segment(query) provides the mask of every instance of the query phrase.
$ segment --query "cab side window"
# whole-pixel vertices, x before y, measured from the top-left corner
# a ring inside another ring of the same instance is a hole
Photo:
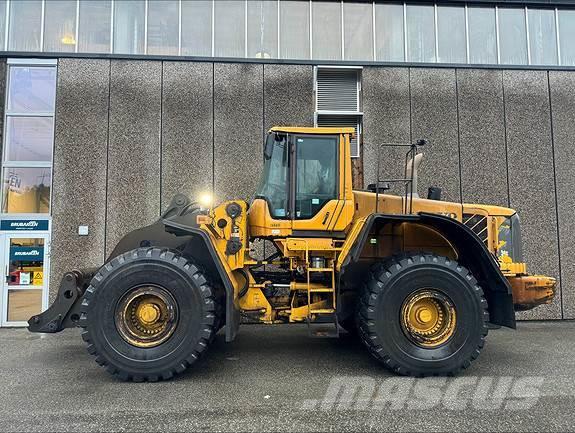
[[[296,180],[295,215],[296,219],[310,219],[329,201],[337,198],[337,161],[338,137],[330,136],[317,136],[313,137],[299,136],[296,140]]]

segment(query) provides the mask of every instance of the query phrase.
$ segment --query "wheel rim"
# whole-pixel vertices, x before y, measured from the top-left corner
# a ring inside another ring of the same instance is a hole
[[[414,343],[425,348],[432,348],[437,347],[445,343],[453,336],[456,325],[456,312],[452,302],[448,297],[436,290],[430,289],[425,289],[416,292],[408,297],[402,306],[401,315],[402,328],[407,337]]]
[[[123,297],[117,306],[115,320],[117,329],[124,340],[134,346],[144,348],[154,347],[166,341],[173,333],[176,328],[178,313],[177,304],[172,296],[164,288],[153,286],[146,286],[132,289]]]

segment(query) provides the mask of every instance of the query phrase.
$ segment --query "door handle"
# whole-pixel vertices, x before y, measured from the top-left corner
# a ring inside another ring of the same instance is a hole
[[[324,216],[322,223],[322,225],[325,225],[326,224],[328,217],[329,219],[330,212],[326,212],[326,214]]]

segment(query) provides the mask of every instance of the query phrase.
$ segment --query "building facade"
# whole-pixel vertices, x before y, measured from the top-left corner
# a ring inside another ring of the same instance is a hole
[[[352,148],[357,189],[376,179],[379,144],[429,139],[420,173],[420,195],[431,185],[442,187],[444,200],[499,204],[516,208],[521,215],[525,258],[531,270],[558,277],[560,289],[554,303],[520,315],[524,319],[575,319],[575,244],[571,211],[575,203],[571,174],[575,161],[570,145],[575,128],[575,1],[458,1],[403,3],[382,1],[128,0],[0,0],[0,96],[3,100],[2,179],[0,226],[0,266],[6,271],[0,291],[0,326],[19,326],[53,300],[62,274],[73,267],[100,266],[123,234],[156,220],[174,194],[181,191],[192,196],[212,190],[217,200],[253,197],[262,164],[262,137],[272,125],[352,125],[359,131]],[[401,169],[402,155],[388,152],[381,154],[383,177]]]

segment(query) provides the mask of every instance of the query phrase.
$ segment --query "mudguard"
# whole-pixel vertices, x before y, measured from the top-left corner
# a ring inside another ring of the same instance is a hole
[[[415,215],[399,215],[373,214],[367,220],[356,242],[342,266],[343,271],[357,261],[373,227],[390,223],[413,222],[429,226],[435,229],[450,241],[457,251],[461,263],[469,269],[480,282],[487,300],[491,323],[515,329],[516,325],[512,293],[512,289],[507,279],[502,273],[495,258],[475,233],[462,223],[452,218],[441,215],[421,212]]]
[[[225,291],[226,316],[225,329],[226,341],[231,341],[235,338],[240,322],[239,310],[235,307],[233,286],[208,235],[197,226],[196,217],[200,209],[196,204],[183,194],[177,194],[172,200],[169,207],[156,222],[148,226],[134,230],[123,237],[108,257],[105,264],[119,255],[137,248],[153,246],[178,250],[185,256],[192,258],[196,264],[200,266],[212,283]],[[74,314],[81,301],[85,290],[97,269],[86,271],[73,271],[65,274],[60,286],[56,300],[45,313],[32,317],[29,321],[29,331],[34,332],[58,332],[66,328],[78,326]]]

